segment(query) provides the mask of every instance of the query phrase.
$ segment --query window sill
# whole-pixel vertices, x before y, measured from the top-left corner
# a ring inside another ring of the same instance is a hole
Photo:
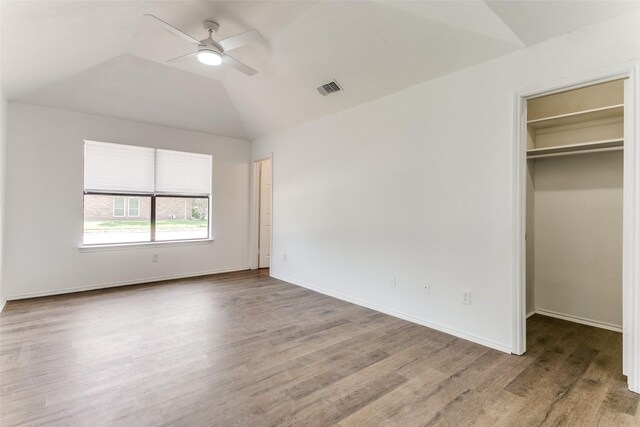
[[[213,243],[214,239],[210,238],[208,239],[187,240],[175,241],[147,242],[112,244],[90,245],[82,245],[78,248],[80,252],[90,252],[113,251],[135,249],[153,248],[164,247],[182,246],[205,245]]]

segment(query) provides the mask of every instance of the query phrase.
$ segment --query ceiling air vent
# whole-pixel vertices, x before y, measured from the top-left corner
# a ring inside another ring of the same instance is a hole
[[[338,83],[334,80],[317,88],[320,94],[324,96],[326,96],[332,93],[341,91],[342,90]]]

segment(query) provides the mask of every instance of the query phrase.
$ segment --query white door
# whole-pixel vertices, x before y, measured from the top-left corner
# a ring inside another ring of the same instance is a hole
[[[270,244],[271,231],[271,159],[260,161],[260,178],[259,209],[259,242],[258,246],[259,250],[259,268],[270,268],[270,251],[271,243]]]

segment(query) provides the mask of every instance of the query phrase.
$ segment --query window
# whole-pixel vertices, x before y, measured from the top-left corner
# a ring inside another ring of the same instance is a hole
[[[174,197],[158,196],[156,203],[157,221],[156,236],[156,240],[161,241],[185,239],[200,239],[208,237],[207,222],[208,224],[208,198],[196,198]]]
[[[128,217],[139,217],[139,197],[130,197],[126,198],[123,196],[113,196],[113,217],[124,217],[126,212]]]
[[[139,217],[139,197],[129,197],[128,200],[128,216],[131,217]]]
[[[83,244],[88,245],[110,244],[144,242],[149,242],[151,229],[150,213],[151,197],[137,197],[139,205],[139,216],[133,218],[124,216],[125,209],[123,204],[130,198],[121,196],[115,196],[107,194],[84,194],[84,231]],[[120,216],[114,206],[118,205],[120,199],[122,208]]]
[[[83,244],[90,245],[204,239],[210,238],[209,223],[211,177],[211,155],[100,142],[85,141],[84,178],[84,221]]]
[[[125,198],[121,196],[115,196],[117,197],[113,197],[113,216],[116,217],[124,217],[125,215]]]

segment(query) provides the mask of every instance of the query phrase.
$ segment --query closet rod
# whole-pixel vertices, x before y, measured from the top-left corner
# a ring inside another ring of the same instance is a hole
[[[623,151],[622,145],[617,147],[611,147],[594,149],[586,150],[573,151],[553,153],[533,155],[528,155],[526,159],[531,159],[562,156],[570,155],[585,154],[601,152],[616,151]]]

